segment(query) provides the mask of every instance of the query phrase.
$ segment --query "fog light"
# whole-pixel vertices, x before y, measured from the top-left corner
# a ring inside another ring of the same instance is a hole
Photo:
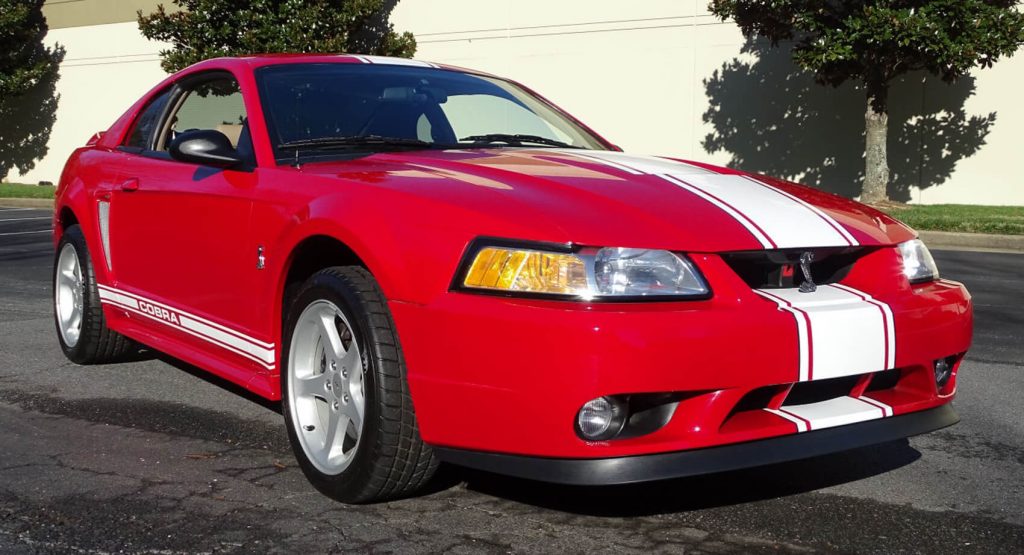
[[[949,381],[952,375],[952,363],[955,357],[948,357],[934,361],[934,374],[937,387],[941,391]]]
[[[581,408],[577,416],[577,432],[583,439],[594,441],[610,439],[620,432],[624,423],[626,410],[622,402],[610,397],[601,397],[590,401]]]

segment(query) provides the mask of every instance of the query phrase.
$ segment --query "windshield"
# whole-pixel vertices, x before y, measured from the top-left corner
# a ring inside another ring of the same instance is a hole
[[[317,63],[313,64],[284,64],[260,68],[256,74],[272,143],[279,160],[297,157],[301,149],[377,150],[393,148],[565,147],[607,150],[606,144],[554,107],[510,82],[500,79],[448,70],[407,66]]]

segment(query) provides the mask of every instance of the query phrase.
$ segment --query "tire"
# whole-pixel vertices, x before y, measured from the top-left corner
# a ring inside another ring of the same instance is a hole
[[[375,502],[410,496],[427,485],[438,468],[438,461],[420,436],[406,377],[406,369],[395,327],[385,300],[372,275],[362,267],[332,267],[317,272],[300,287],[286,308],[281,379],[282,410],[293,451],[307,479],[323,494],[348,504]]]
[[[56,251],[53,274],[54,319],[59,343],[66,357],[77,364],[97,364],[115,362],[134,350],[136,346],[132,341],[107,327],[101,304],[91,257],[80,226],[72,225],[64,231]]]

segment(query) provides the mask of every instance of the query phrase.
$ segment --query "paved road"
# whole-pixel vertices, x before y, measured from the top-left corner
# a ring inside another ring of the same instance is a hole
[[[118,365],[79,367],[67,363],[57,347],[49,312],[51,253],[45,212],[0,210],[0,460],[0,552],[222,551],[527,552],[722,552],[1001,553],[1024,553],[1024,372],[1023,255],[941,252],[936,256],[946,276],[967,282],[975,296],[978,322],[976,345],[963,369],[957,407],[964,421],[952,428],[918,438],[792,464],[636,487],[569,489],[450,468],[433,493],[414,499],[357,508],[334,503],[312,490],[294,464],[276,408],[172,359],[148,358]]]

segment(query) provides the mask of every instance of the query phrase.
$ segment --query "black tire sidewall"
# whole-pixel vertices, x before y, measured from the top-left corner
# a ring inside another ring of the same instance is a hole
[[[104,323],[94,321],[93,315],[96,309],[102,310],[90,255],[83,232],[79,225],[72,225],[64,231],[58,244],[54,259],[52,280],[51,301],[53,305],[53,316],[59,344],[66,357],[75,363],[83,364],[89,361],[92,354],[89,350],[95,348],[90,339],[96,334],[94,328]],[[75,250],[81,270],[83,282],[83,300],[81,328],[79,338],[74,346],[68,346],[64,339],[57,310],[56,297],[57,279],[59,271],[59,261],[62,250],[67,244],[71,244]]]
[[[300,289],[290,306],[284,328],[281,371],[282,410],[286,423],[287,432],[300,467],[310,482],[325,495],[347,502],[358,502],[369,495],[363,490],[371,480],[373,468],[379,459],[383,441],[380,428],[380,405],[382,397],[382,384],[379,356],[374,349],[374,328],[370,324],[361,293],[339,276],[329,273],[319,273]],[[341,473],[334,475],[324,474],[309,461],[298,438],[289,403],[289,364],[291,341],[298,319],[307,306],[318,300],[330,301],[344,313],[351,327],[363,358],[365,405],[362,434],[354,459]]]

